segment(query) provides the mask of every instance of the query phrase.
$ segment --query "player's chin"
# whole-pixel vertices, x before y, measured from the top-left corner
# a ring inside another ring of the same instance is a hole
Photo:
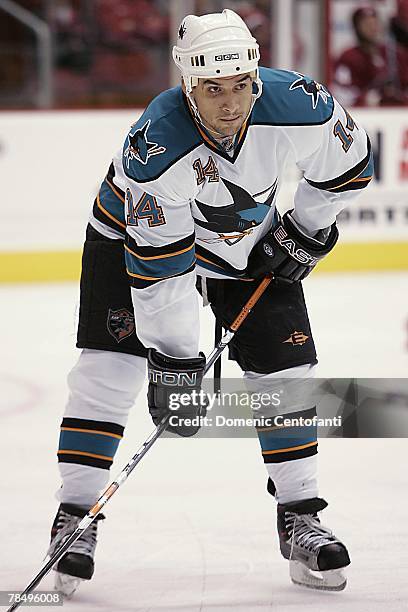
[[[232,136],[236,134],[241,128],[243,124],[243,122],[241,118],[233,121],[220,120],[217,128],[218,131],[225,136]]]

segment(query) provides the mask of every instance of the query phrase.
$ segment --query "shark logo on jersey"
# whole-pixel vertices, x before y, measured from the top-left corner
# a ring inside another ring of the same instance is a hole
[[[303,89],[304,93],[312,97],[312,104],[314,111],[318,104],[320,97],[326,105],[329,99],[332,95],[320,84],[313,80],[306,77],[300,73],[294,72],[300,77],[292,83],[289,89],[291,91],[299,88]]]
[[[224,242],[230,247],[252,233],[254,228],[260,225],[270,210],[277,190],[277,181],[265,190],[252,196],[243,188],[225,179],[221,178],[221,180],[227,188],[233,199],[233,203],[225,206],[212,206],[199,201],[195,200],[196,205],[206,221],[194,217],[196,225],[218,234],[218,238],[197,238],[197,240],[208,244],[212,244]],[[263,195],[269,192],[264,202],[259,202],[254,199]]]
[[[155,155],[161,154],[165,152],[166,148],[148,140],[148,136],[147,133],[151,123],[150,118],[141,129],[136,130],[134,134],[129,134],[129,144],[124,153],[127,160],[127,166],[129,167],[131,160],[135,159],[144,165],[148,163],[149,158]]]

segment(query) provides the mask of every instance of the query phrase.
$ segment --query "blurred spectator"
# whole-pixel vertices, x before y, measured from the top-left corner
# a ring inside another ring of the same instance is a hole
[[[51,12],[56,52],[56,103],[64,105],[122,106],[144,103],[159,90],[168,79],[168,18],[160,12],[155,2],[144,0],[93,0],[54,0]]]
[[[168,40],[168,30],[169,26],[167,18],[161,14],[154,2],[147,0],[113,0],[95,0],[95,7],[96,17],[100,31],[101,41],[106,45],[117,48],[140,46],[142,44],[153,44]]]
[[[86,105],[89,99],[90,89],[90,73],[93,62],[92,30],[90,26],[90,20],[86,10],[86,5],[80,0],[55,0],[49,5],[48,18],[52,29],[54,41],[54,88],[55,104],[59,106]]]
[[[389,82],[385,89],[383,99],[383,104],[401,104],[408,105],[408,0],[398,0],[397,5],[397,14],[390,20],[389,42],[387,46],[387,52],[389,71]]]
[[[0,102],[3,107],[13,106],[18,107],[34,104],[36,87],[36,60],[35,56],[36,40],[31,30],[0,7]],[[42,18],[43,0],[22,0],[17,4]]]
[[[343,104],[356,106],[367,105],[377,105],[383,102],[384,87],[388,79],[387,50],[383,40],[383,27],[374,8],[367,6],[358,8],[352,15],[352,22],[357,41],[357,45],[342,52],[340,56],[335,63],[334,82],[333,90],[336,96]]]
[[[260,49],[261,65],[266,66],[271,66],[272,59],[271,56],[271,33],[270,10],[270,0],[255,0],[251,2],[243,2],[234,7],[242,18],[246,23],[253,35],[257,39]]]
[[[118,103],[118,96],[128,95],[143,90],[149,95],[156,93],[168,80],[168,49],[169,27],[168,17],[160,12],[159,8],[150,0],[94,0],[96,31],[96,41],[93,74],[94,85],[99,97],[103,97],[106,102]]]
[[[54,0],[50,11],[54,33],[55,47],[56,50],[55,57],[56,66],[70,69],[81,73],[88,70],[91,64],[91,56],[89,46],[89,32],[84,13],[81,9],[81,2],[78,0]]]
[[[16,0],[18,4],[49,23],[53,37],[54,83],[54,104],[58,107],[143,105],[169,83],[169,21],[166,11],[169,4],[164,0]],[[29,107],[34,104],[37,85],[36,47],[37,41],[31,30],[13,17],[2,11],[0,6],[0,106]]]

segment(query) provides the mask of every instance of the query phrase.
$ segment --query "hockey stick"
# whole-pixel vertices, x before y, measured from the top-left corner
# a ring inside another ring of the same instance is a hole
[[[155,430],[150,435],[136,453],[122,470],[117,477],[107,488],[95,504],[82,519],[72,534],[43,566],[35,577],[20,595],[18,599],[6,612],[13,612],[22,604],[25,597],[35,589],[43,578],[49,573],[52,568],[81,536],[95,519],[109,500],[124,482],[154,443],[167,427],[171,412],[164,417]],[[264,292],[272,280],[272,275],[267,275],[262,281],[243,307],[234,321],[210,354],[204,369],[205,375],[231,340]]]
[[[215,394],[218,395],[221,389],[221,369],[222,361],[221,356],[214,364],[214,380],[213,389]],[[214,341],[214,346],[217,346],[218,342],[222,339],[222,323],[220,318],[216,316],[215,320]]]

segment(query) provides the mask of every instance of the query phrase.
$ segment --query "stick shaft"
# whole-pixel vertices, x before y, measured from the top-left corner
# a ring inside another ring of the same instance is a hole
[[[238,315],[230,327],[230,331],[236,332],[243,322],[247,317],[252,310],[255,305],[265,291],[269,285],[273,278],[272,275],[267,275],[262,281],[258,287],[251,296]]]
[[[94,505],[80,522],[76,529],[48,561],[42,567],[36,576],[20,595],[25,596],[32,592],[35,588],[67,551],[81,536],[95,519],[109,500],[126,480],[136,466],[166,428],[171,414],[167,414],[118,475],[116,479],[108,486]],[[236,333],[272,280],[272,276],[268,275],[263,280],[244,306],[239,314],[209,356],[204,369],[204,374],[206,374]],[[14,612],[21,604],[16,602],[8,608],[7,612]]]
[[[216,346],[210,354],[207,359],[204,373],[207,373],[213,364],[218,358],[226,346],[227,346],[234,336],[236,332],[250,313],[255,305],[269,285],[273,278],[272,275],[267,275],[260,284],[243,307],[238,315]]]
[[[36,576],[20,595],[23,596],[30,594],[46,575],[50,572],[52,568],[62,557],[72,545],[76,542],[95,519],[109,500],[124,482],[149,449],[166,428],[169,415],[164,418],[122,470],[117,477],[106,489],[94,505],[83,518],[78,525],[76,529],[55,553],[42,567]],[[21,605],[20,602],[15,602],[12,606],[8,608],[7,612],[13,612]]]

